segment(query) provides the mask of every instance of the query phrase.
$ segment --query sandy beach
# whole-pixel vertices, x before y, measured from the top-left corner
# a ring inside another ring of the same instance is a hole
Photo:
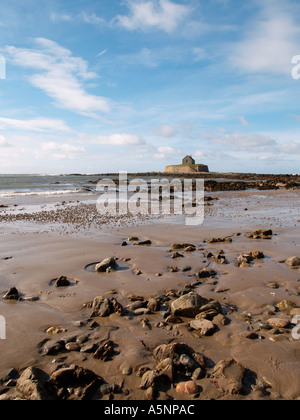
[[[1,357],[0,368],[0,399],[77,399],[130,400],[279,399],[300,399],[300,348],[296,333],[295,317],[300,315],[300,278],[299,265],[287,264],[289,257],[300,256],[299,227],[300,189],[297,190],[214,192],[210,194],[213,199],[205,208],[205,220],[202,226],[186,226],[181,216],[105,218],[97,213],[94,196],[76,194],[69,197],[25,197],[2,200],[5,207],[0,209],[0,314],[6,320],[6,339],[0,340]],[[96,273],[95,265],[107,258],[114,258],[116,269]],[[13,288],[17,289],[17,299],[3,298]],[[68,282],[59,288],[56,280],[62,278]],[[250,232],[270,231],[250,236]]]

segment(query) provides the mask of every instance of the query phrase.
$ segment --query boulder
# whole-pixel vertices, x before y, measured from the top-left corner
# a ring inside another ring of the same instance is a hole
[[[199,313],[196,317],[196,320],[201,319],[207,319],[211,321],[217,316],[217,315],[222,314],[222,307],[220,303],[216,301],[211,301],[206,305],[202,306]]]
[[[243,382],[245,374],[245,370],[244,367],[233,359],[228,360],[223,360],[216,364],[213,370],[212,374],[212,378],[219,379],[220,381],[224,379],[224,384],[220,384],[221,387],[227,389],[232,394],[240,394],[243,389]]]
[[[175,252],[172,256],[171,258],[173,259],[184,258],[184,255],[178,252]]]
[[[114,350],[115,344],[110,340],[108,340],[101,344],[95,352],[93,356],[95,359],[105,361],[103,362],[109,361],[111,360],[114,354]]]
[[[149,388],[154,387],[157,383],[160,375],[159,371],[155,370],[148,370],[142,377],[141,383],[140,385],[140,389],[145,390],[146,390]]]
[[[208,302],[208,300],[202,297],[195,292],[191,292],[187,294],[182,296],[171,304],[171,310],[174,315],[179,316],[194,318],[200,311],[202,306],[206,305]]]
[[[17,389],[26,399],[31,400],[53,400],[54,398],[53,394],[50,391],[48,387],[48,377],[46,373],[40,369],[35,367],[28,367],[22,374],[18,380],[16,385]]]
[[[92,312],[91,317],[105,317],[109,316],[112,312],[112,305],[110,300],[109,299],[102,296],[99,296],[94,299],[92,307]]]
[[[232,238],[228,237],[224,238],[213,238],[207,241],[207,243],[211,244],[218,243],[232,243]]]
[[[116,270],[118,266],[115,258],[113,257],[109,258],[107,258],[103,260],[98,264],[96,265],[95,270],[97,272],[105,272],[109,269],[112,270]]]
[[[264,259],[265,257],[264,253],[262,251],[256,250],[254,251],[241,254],[240,254],[236,262],[236,265],[240,267],[245,267],[249,266],[250,263],[257,259]]]
[[[283,312],[287,312],[290,313],[292,309],[296,308],[297,306],[296,304],[292,302],[287,300],[283,300],[277,304],[278,309]]]
[[[264,229],[262,230],[257,230],[245,235],[246,237],[254,239],[271,239],[273,234],[273,231],[270,229]]]
[[[12,288],[2,297],[6,300],[13,300],[18,301],[20,298],[18,290],[14,287]]]
[[[274,317],[276,318],[271,318],[267,320],[267,324],[271,326],[273,328],[282,328],[284,329],[289,327],[290,326],[290,322],[287,320],[282,318]]]
[[[62,340],[50,340],[52,341],[47,341],[43,348],[43,355],[46,356],[51,356],[56,355],[64,351],[65,349],[65,342]]]
[[[154,312],[159,311],[160,307],[160,300],[156,298],[151,298],[148,303],[147,306],[148,309],[152,312]]]
[[[184,366],[187,370],[192,372],[199,368],[200,368],[199,364],[190,356],[186,354],[182,354],[180,357],[180,362],[182,366]]]
[[[75,398],[82,400],[87,399],[98,389],[100,384],[103,383],[103,379],[98,376],[93,372],[87,369],[82,368],[75,365],[70,365],[72,366],[62,368],[56,371],[51,375],[50,380],[51,383],[56,390],[59,395],[64,399],[72,399],[72,394],[76,396]]]
[[[288,258],[286,261],[286,265],[288,265],[290,267],[296,267],[300,266],[300,257],[293,256],[293,257]]]
[[[196,248],[194,244],[185,243],[181,244],[175,243],[171,245],[171,247],[173,251],[180,250],[184,250],[188,248],[192,248],[194,249]]]
[[[210,321],[205,319],[197,319],[199,320],[195,320],[191,321],[190,326],[192,328],[195,330],[197,330],[202,336],[206,336],[211,335],[215,332],[216,328],[214,324]]]
[[[152,245],[152,241],[150,240],[143,240],[145,241],[140,241],[136,243],[136,245],[143,246],[148,245]]]
[[[214,269],[208,268],[203,268],[202,270],[198,271],[195,273],[195,277],[198,279],[212,278],[216,276],[217,274],[217,273]]]
[[[56,280],[55,285],[57,287],[66,287],[70,286],[71,283],[70,282],[67,278],[68,277],[63,276],[61,276]]]
[[[198,385],[193,381],[189,381],[187,382],[182,382],[178,384],[176,388],[176,392],[181,394],[194,395],[198,393],[199,391]]]
[[[128,241],[131,242],[138,242],[139,240],[139,238],[135,236],[132,236],[128,238]]]
[[[192,348],[187,345],[183,343],[174,343],[169,345],[164,344],[157,347],[153,352],[153,357],[157,364],[167,359],[171,359],[174,365],[179,366],[181,365],[180,357],[183,355],[187,355],[193,359],[201,367],[205,368],[205,357],[200,354],[195,352]]]

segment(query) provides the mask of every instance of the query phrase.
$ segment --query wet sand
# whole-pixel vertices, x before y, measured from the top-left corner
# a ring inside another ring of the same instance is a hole
[[[280,302],[287,301],[294,307],[300,308],[300,268],[290,268],[284,263],[287,258],[300,255],[299,228],[299,211],[300,191],[260,191],[212,193],[214,199],[211,206],[207,206],[204,225],[195,227],[185,226],[183,217],[133,218],[109,219],[98,216],[92,197],[82,196],[58,202],[54,201],[6,202],[9,207],[1,210],[0,247],[0,314],[5,317],[7,325],[6,340],[0,340],[1,357],[0,376],[2,380],[13,367],[20,375],[28,367],[38,367],[51,376],[56,370],[73,364],[92,371],[110,385],[109,393],[99,387],[93,395],[94,399],[137,400],[148,398],[152,389],[156,399],[296,399],[300,397],[300,342],[292,337],[293,323],[284,328],[266,328],[269,318],[279,318],[292,322],[291,307],[283,311]],[[157,365],[152,352],[161,344],[184,343],[207,358],[202,378],[194,380],[199,390],[193,395],[179,393],[176,387],[179,382],[191,380],[192,371],[176,373],[171,382],[159,381],[147,389],[140,389],[142,378],[138,375],[140,368],[156,370]],[[180,317],[181,323],[166,321],[166,313],[172,302],[192,291],[205,298],[219,302],[223,312],[212,319],[215,329],[213,335],[203,336],[189,326],[193,318]],[[114,344],[114,352],[108,361],[98,360],[90,353],[62,350],[53,355],[44,355],[47,340],[60,340],[67,336],[79,337],[87,334],[88,343],[96,344],[111,340]],[[243,368],[244,388],[235,394],[230,391],[231,377],[214,375],[214,368],[220,361],[232,359]],[[106,317],[91,318],[91,303],[97,295],[116,300],[127,311],[124,316],[114,313]],[[149,313],[138,315],[129,307],[138,297],[146,303],[153,297],[158,298],[160,305]],[[93,272],[93,265],[108,257],[116,257],[119,268],[116,272],[100,273]],[[9,386],[3,382],[0,390],[1,398],[31,398],[18,391],[17,380]],[[261,250],[266,258],[252,261],[244,268],[236,265],[239,254]],[[179,251],[184,257],[172,260],[171,244],[195,244],[195,252]],[[269,239],[251,239],[244,235],[259,229],[272,229],[274,235]],[[21,297],[20,301],[7,301],[2,298],[11,287],[16,287]],[[205,267],[216,271],[215,277],[197,279],[194,275]],[[53,280],[63,275],[71,281],[70,287],[56,288]],[[127,240],[132,236],[151,241],[150,246],[139,246]],[[58,334],[45,333],[51,327],[59,327],[65,331]],[[213,238],[231,238],[232,242],[208,242]],[[220,263],[219,254],[226,258],[227,265]],[[36,301],[27,301],[27,297],[38,297]],[[77,399],[75,391],[68,397]],[[185,267],[190,267],[190,271],[181,271]],[[177,267],[172,273],[170,267]]]

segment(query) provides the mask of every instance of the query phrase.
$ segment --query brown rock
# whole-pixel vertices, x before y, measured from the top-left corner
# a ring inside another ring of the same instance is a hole
[[[284,329],[289,327],[290,326],[290,322],[288,320],[280,318],[271,318],[267,320],[267,324],[274,328],[282,328]]]
[[[173,315],[171,315],[166,318],[166,322],[170,324],[179,324],[183,323],[183,321],[180,317]]]
[[[24,371],[20,377],[17,382],[17,390],[22,394],[23,394],[26,399],[31,400],[50,400],[54,399],[53,394],[50,393],[47,385],[48,381],[48,377],[46,373],[40,369],[35,367],[29,367]]]
[[[177,385],[176,390],[177,393],[185,394],[189,395],[193,395],[198,393],[199,389],[197,385],[194,381],[190,381],[186,382],[182,382]]]
[[[112,306],[110,300],[102,296],[99,296],[94,299],[92,307],[92,312],[91,317],[105,317],[109,316],[112,312]]]
[[[175,252],[172,256],[171,258],[173,259],[184,258],[184,255],[178,252]]]
[[[152,401],[156,400],[157,394],[157,392],[154,387],[152,387],[148,388],[145,392],[145,395],[144,396],[146,401]]]
[[[98,264],[97,265],[96,264],[95,271],[100,272],[105,272],[108,270],[106,269],[116,270],[118,266],[115,258],[114,257],[110,257],[103,260]]]
[[[214,270],[210,268],[203,268],[202,270],[198,271],[195,273],[195,277],[198,279],[212,278],[216,276],[217,274],[218,273]]]
[[[183,343],[172,343],[174,344],[162,345],[158,346],[153,352],[154,359],[158,364],[166,359],[171,359],[174,365],[179,366],[181,365],[180,357],[183,355],[187,355],[194,359],[201,367],[205,367],[205,360],[204,356],[200,354],[195,352],[192,348],[187,345]]]
[[[70,352],[79,352],[81,348],[79,345],[80,344],[70,342],[65,345],[66,350]]]
[[[277,304],[278,309],[283,312],[288,312],[289,314],[291,310],[297,307],[297,305],[296,304],[292,302],[287,300],[283,300]]]
[[[300,266],[300,257],[292,256],[294,257],[291,257],[286,260],[286,264],[291,267],[295,267]]]
[[[70,390],[74,390],[78,389],[80,397],[75,398],[78,399],[88,399],[90,395],[94,393],[99,386],[103,381],[99,376],[95,375],[92,371],[79,367],[75,365],[71,365],[71,366],[57,370],[51,376],[50,381],[57,390],[58,394],[62,396],[65,400],[71,398]]]
[[[159,310],[160,308],[160,302],[159,300],[155,298],[151,298],[148,303],[147,306],[147,307],[151,312],[155,312]]]
[[[115,344],[110,340],[108,340],[101,344],[95,352],[93,356],[95,359],[105,361],[103,362],[109,361],[111,360],[114,354],[114,350]]]
[[[171,245],[172,250],[183,250],[190,247],[195,248],[196,248],[194,244],[181,244],[175,243]]]
[[[174,301],[171,306],[171,310],[174,315],[179,316],[194,318],[200,311],[202,306],[206,305],[208,302],[208,300],[202,297],[195,292],[191,292],[187,294]]]
[[[215,326],[211,321],[204,319],[197,319],[199,320],[195,320],[191,321],[190,325],[191,327],[192,328],[198,331],[202,336],[206,336],[211,335],[215,332],[216,327]]]
[[[140,389],[146,390],[151,387],[154,387],[160,375],[158,371],[154,370],[149,370],[142,376],[142,380],[140,385]]]
[[[218,363],[214,368],[212,373],[212,377],[215,378],[225,379],[226,387],[231,394],[238,394],[242,392],[243,386],[243,380],[245,375],[245,371],[244,367],[233,359],[228,360],[223,360]]]

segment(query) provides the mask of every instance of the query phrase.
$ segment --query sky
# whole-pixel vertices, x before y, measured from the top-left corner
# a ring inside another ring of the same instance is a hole
[[[207,164],[213,172],[299,173],[300,145],[300,5],[298,0],[28,0],[11,0],[0,6],[0,173],[48,173],[90,173],[163,171],[166,165],[179,164],[186,155],[192,155],[198,163]]]

